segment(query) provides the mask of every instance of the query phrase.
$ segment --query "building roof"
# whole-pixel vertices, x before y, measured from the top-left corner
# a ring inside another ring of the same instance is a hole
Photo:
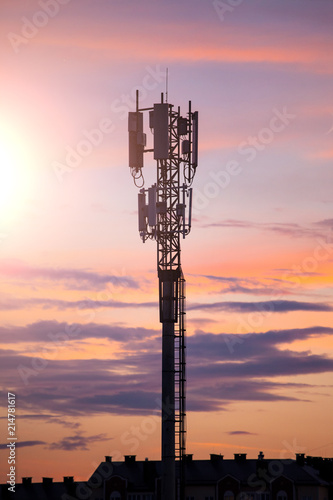
[[[75,496],[76,487],[78,483],[72,481],[72,477],[70,480],[64,479],[64,482],[53,482],[51,478],[44,478],[43,482],[39,483],[35,483],[31,481],[31,478],[23,478],[22,483],[16,484],[14,494],[8,490],[8,485],[6,484],[1,486],[0,499],[11,499],[13,498],[21,500],[58,500],[62,498],[64,494],[72,495]]]
[[[265,482],[268,490],[274,488],[275,481],[290,481],[294,486],[315,487],[326,487],[333,492],[333,459],[324,459],[320,457],[306,457],[300,454],[296,456],[296,460],[265,459],[261,453],[257,459],[247,459],[245,454],[235,454],[234,459],[225,459],[220,455],[212,454],[209,460],[193,460],[192,455],[186,455],[185,460],[185,474],[187,486],[214,486],[225,481],[225,487],[234,486],[241,491],[256,491],[260,480]],[[23,478],[21,483],[16,485],[15,496],[17,500],[56,500],[64,498],[75,498],[77,486],[89,488],[89,484],[100,499],[103,495],[102,488],[103,481],[118,476],[126,482],[126,492],[148,492],[155,493],[158,489],[157,485],[162,472],[161,461],[137,461],[135,456],[126,456],[123,462],[112,462],[111,457],[105,457],[87,482],[82,484],[74,481],[74,477],[65,477],[63,482],[53,482],[52,478],[45,478],[39,483],[34,483],[31,478]],[[0,489],[0,499],[13,498],[13,494],[8,491],[8,484],[3,484]]]
[[[304,458],[294,460],[290,459],[247,459],[245,454],[236,454],[234,459],[225,459],[220,455],[211,455],[210,460],[193,460],[191,455],[186,456],[185,475],[187,485],[210,484],[215,484],[228,476],[233,478],[243,487],[258,478],[264,478],[266,483],[271,483],[279,477],[283,476],[296,484],[311,485],[327,485],[333,481],[333,459],[327,459],[331,469],[331,477],[324,477],[320,475],[320,471],[312,465],[307,464]],[[161,477],[161,461],[136,461],[135,456],[127,456],[123,462],[112,462],[113,475],[118,475],[127,480],[129,489],[135,488],[139,489],[147,487],[147,482],[153,491],[156,478]],[[108,457],[109,463],[112,457]],[[102,462],[99,467],[106,463]]]

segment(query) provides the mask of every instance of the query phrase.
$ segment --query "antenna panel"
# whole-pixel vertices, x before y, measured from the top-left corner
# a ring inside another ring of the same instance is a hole
[[[179,117],[178,122],[178,136],[187,135],[188,131],[188,124],[187,119],[183,117]]]
[[[129,167],[137,170],[143,168],[143,152],[145,144],[145,135],[143,132],[143,113],[139,112],[129,112],[128,117],[129,146]]]
[[[181,147],[181,151],[183,155],[185,154],[189,154],[190,152],[190,144],[189,140],[185,139],[187,140],[182,141]]]
[[[193,154],[192,159],[193,167],[197,167],[198,163],[198,113],[197,111],[193,113]]]
[[[154,159],[159,160],[165,160],[169,158],[169,144],[168,111],[169,105],[166,103],[162,103],[158,104],[154,104],[154,110],[152,118],[152,122],[154,130]]]
[[[145,194],[144,192],[140,192],[139,194],[138,192],[138,220],[139,232],[146,232],[147,227],[146,222],[146,207]]]
[[[154,185],[148,189],[148,222],[149,226],[156,226],[156,185]]]

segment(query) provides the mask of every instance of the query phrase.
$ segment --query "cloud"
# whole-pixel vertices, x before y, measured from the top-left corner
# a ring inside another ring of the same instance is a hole
[[[317,221],[315,224],[319,226],[327,227],[332,229],[333,227],[333,219],[323,219],[325,220]]]
[[[20,299],[13,297],[6,297],[1,299],[0,300],[0,310],[10,311],[11,310],[29,309],[39,307],[43,309],[57,309],[63,311],[68,309],[81,311],[82,310],[123,308],[157,308],[158,304],[157,302],[124,302],[112,300],[100,300],[86,299],[73,301],[67,300],[40,298],[34,298]]]
[[[78,429],[81,425],[81,423],[58,418],[54,417],[51,413],[47,414],[43,413],[45,414],[20,414],[20,421],[25,420],[40,420],[47,421],[50,423],[54,423],[59,424],[65,427],[65,428]],[[0,417],[1,418],[8,418],[6,417]]]
[[[313,328],[269,331],[261,334],[251,333],[243,335],[215,334],[200,331],[188,338],[187,353],[187,378],[190,382],[188,386],[188,405],[192,410],[196,410],[196,403],[199,399],[202,409],[207,405],[208,409],[223,407],[232,401],[308,401],[312,399],[313,386],[301,383],[275,382],[273,378],[296,376],[303,374],[333,372],[333,360],[325,355],[313,355],[310,351],[301,352],[295,351],[281,347],[299,340],[312,339],[327,335],[333,335],[333,329],[326,327],[311,327]]]
[[[272,330],[261,333],[231,334],[222,333],[218,334],[214,334],[198,330],[194,335],[188,338],[189,362],[194,359],[194,365],[205,364],[206,360],[210,359],[212,363],[225,361],[234,362],[243,361],[243,363],[252,359],[257,360],[265,360],[268,356],[275,357],[276,360],[273,366],[280,361],[281,356],[291,356],[298,353],[289,350],[283,351],[280,346],[299,341],[313,339],[333,335],[333,328],[327,327],[315,326],[313,327],[296,329]],[[282,375],[284,366],[280,366]],[[303,355],[307,357],[308,353]]]
[[[75,323],[69,324],[65,322],[59,322],[58,321],[41,321],[23,326],[0,326],[0,334],[3,343],[22,342],[40,342],[42,347],[52,343],[53,350],[60,349],[70,342],[88,339],[104,339],[121,343],[140,341],[158,335],[158,330],[148,329],[141,327],[131,328],[124,327],[117,325],[107,325],[92,323],[83,324]]]
[[[17,448],[30,447],[42,445],[44,445],[47,443],[44,441],[33,440],[31,441],[19,441],[15,442],[15,447]],[[7,446],[7,444],[0,444],[0,449],[8,449]]]
[[[107,412],[109,410],[117,412],[120,407],[122,413],[131,413],[136,410],[155,410],[158,408],[157,403],[160,399],[160,392],[138,390],[134,391],[128,390],[126,391],[120,391],[113,395],[107,395],[103,394],[84,397],[80,398],[80,404],[87,405],[91,405],[96,408],[103,409]]]
[[[255,433],[244,431],[236,430],[238,431],[231,431],[227,432],[227,434],[232,435],[257,435],[257,433]]]
[[[193,377],[193,385],[188,387],[187,396],[187,406],[190,411],[218,411],[221,409],[227,409],[232,402],[237,402],[241,401],[246,402],[278,402],[283,401],[287,402],[306,401],[310,399],[301,399],[285,393],[286,392],[284,384],[273,383],[263,379],[258,381],[248,380],[237,380],[232,377],[224,379],[222,383],[215,380],[221,380],[223,377],[210,377],[210,380],[214,380],[214,387],[210,388],[208,380],[203,373],[189,371],[188,378]]]
[[[84,290],[99,289],[108,285],[123,287],[134,289],[138,289],[139,285],[132,277],[124,276],[102,274],[88,270],[84,270],[68,268],[35,267],[31,266],[20,260],[13,259],[0,259],[0,275],[11,279],[27,281],[30,284],[36,280],[47,281],[52,281],[53,286],[57,282],[65,285],[67,289]]]
[[[228,284],[233,283],[239,283],[239,282],[241,278],[235,277],[230,277],[211,275],[199,275],[197,274],[193,275],[192,273],[192,277],[193,276],[203,277],[209,280],[226,283]]]
[[[231,293],[240,293],[254,295],[275,295],[279,294],[290,295],[293,293],[286,288],[277,285],[286,284],[286,281],[271,278],[263,280],[259,280],[256,278],[245,278],[229,276],[203,275],[193,274],[191,276],[207,279],[213,283],[221,283],[223,288],[218,292],[222,294]]]
[[[256,64],[280,66],[287,66],[292,71],[331,72],[331,67],[328,47],[329,33],[327,23],[330,16],[322,2],[319,12],[308,5],[306,9],[298,6],[295,14],[290,2],[281,9],[281,1],[276,9],[272,4],[248,8],[246,1],[241,7],[234,6],[225,16],[227,20],[222,22],[212,3],[193,1],[177,3],[177,9],[171,9],[174,17],[170,18],[170,6],[161,2],[149,2],[149,8],[140,8],[132,1],[129,9],[120,2],[112,3],[112,12],[109,3],[104,1],[97,13],[86,7],[77,11],[75,7],[63,7],[57,17],[57,25],[63,36],[57,36],[53,30],[40,30],[38,34],[31,42],[36,49],[47,47],[54,55],[59,56],[69,45],[74,48],[77,54],[77,72],[83,65],[84,59],[93,57],[96,65],[107,64],[120,65],[124,59],[142,64],[154,62],[158,52],[160,64],[181,63],[196,63]],[[19,33],[21,28],[21,12],[12,8],[3,20],[6,30]],[[89,16],[91,37],[80,32],[80,24],[74,24],[78,17]],[[36,6],[26,13],[31,18],[35,11]],[[2,44],[10,51],[10,43]],[[261,13],[259,17],[255,15],[259,7]],[[125,18],[127,30],[122,29]],[[155,43],[151,45],[151,39],[155,36]],[[263,24],[267,27],[266,31],[261,30]],[[283,41],[280,35],[282,29],[284,34]],[[301,20],[298,24],[294,19],[300,19],[301,14]],[[133,50],[134,44],[136,48],[135,54]],[[121,46],[121,50],[114,49]]]
[[[53,416],[52,421],[54,423],[56,423],[61,425],[66,428],[77,429],[81,426],[81,423],[77,422],[64,420],[65,419],[55,418]]]
[[[158,36],[155,44],[151,45],[151,37],[156,29],[156,20],[146,16],[142,18],[143,9],[137,11],[132,3],[131,17],[137,21],[133,23],[125,38],[120,23],[116,21],[118,12],[112,12],[113,24],[108,26],[101,24],[101,19],[93,23],[93,12],[90,18],[92,35],[88,38],[73,29],[69,17],[61,29],[63,36],[55,38],[51,32],[45,32],[33,42],[60,50],[69,44],[88,53],[93,52],[98,58],[117,63],[124,58],[131,60],[133,56],[132,43],[136,43],[136,60],[143,62],[156,60],[155,54],[158,50],[159,61],[187,62],[251,63],[282,65],[292,65],[292,70],[296,71],[305,66],[313,71],[317,68],[330,70],[330,66],[325,43],[317,33],[308,33],[307,37],[299,35],[295,38],[295,25],[290,22],[290,30],[286,30],[286,24],[283,25],[285,36],[282,42],[279,29],[274,27],[262,36],[258,45],[258,30],[262,32],[261,26],[254,18],[252,23],[238,23],[233,25],[234,37],[228,36],[228,30],[221,28],[221,22],[212,5],[200,11],[200,15],[195,15],[197,9],[187,7],[185,16],[171,20],[167,12],[165,12],[165,22],[161,21],[164,17],[161,13],[161,3],[158,7]],[[100,34],[109,29],[109,35],[107,39]],[[121,50],[115,52],[114,48],[121,43]],[[149,5],[149,12],[152,16],[154,11]],[[193,40],[192,32],[196,32],[197,36]],[[128,13],[119,14],[128,18]],[[170,31],[174,36],[170,39]],[[265,19],[270,22],[269,16]],[[193,17],[189,17],[192,11]],[[104,18],[109,19],[108,15]]]
[[[241,313],[258,312],[267,313],[282,313],[298,311],[310,311],[329,312],[333,311],[333,306],[326,303],[315,303],[294,301],[282,300],[270,300],[272,301],[250,302],[233,302],[229,301],[200,304],[192,304],[188,305],[188,310],[214,310]]]
[[[296,223],[263,223],[244,220],[232,219],[227,219],[222,221],[207,223],[202,223],[201,227],[207,228],[212,227],[225,227],[243,229],[252,229],[264,231],[274,232],[287,237],[300,238],[314,238],[327,236],[327,229],[325,233],[323,229],[328,226],[331,227],[330,223],[314,223],[308,227],[300,225]]]
[[[73,436],[68,436],[64,438],[60,441],[51,443],[48,447],[49,449],[54,450],[72,451],[77,450],[86,451],[90,449],[90,445],[96,442],[101,441],[106,442],[110,440],[105,433],[96,435],[88,436],[84,436],[79,433]]]
[[[115,357],[108,359],[57,359],[57,352],[49,354],[38,340],[38,348],[42,350],[42,354],[20,354],[11,350],[0,351],[0,360],[3,371],[3,384],[11,388],[17,395],[22,412],[41,413],[51,422],[58,418],[60,424],[70,416],[81,416],[101,414],[112,414],[145,415],[159,412],[161,384],[161,347],[160,336],[156,331],[95,324],[90,326],[83,325],[78,337],[94,339],[103,337],[107,334],[121,342],[122,348]],[[333,360],[325,354],[313,354],[310,350],[301,351],[292,349],[293,342],[314,339],[333,335],[333,328],[316,326],[310,328],[273,330],[260,333],[234,334],[221,333],[217,334],[199,330],[187,339],[187,354],[188,407],[190,411],[211,411],[225,409],[233,401],[310,401],[313,396],[313,386],[297,380],[293,383],[280,381],[285,377],[333,372]],[[73,327],[64,323],[40,322],[33,325],[18,328],[20,339],[31,335],[35,341],[46,336],[51,324],[57,333]],[[0,400],[6,401],[6,393]],[[321,393],[320,385],[317,393]]]
[[[284,289],[280,289],[269,287],[270,286],[254,287],[252,288],[240,285],[231,285],[226,287],[219,292],[222,293],[235,293],[239,294],[240,293],[244,294],[257,295],[275,295],[278,293],[285,295],[291,294],[292,293]]]
[[[193,367],[190,365],[188,372],[190,378],[192,374],[198,379],[206,379],[247,378],[256,378],[258,377],[267,378],[283,376],[293,376],[320,373],[333,372],[333,360],[324,356],[314,355],[305,352],[299,353],[283,351],[283,354],[278,356],[273,355],[264,359],[260,358],[242,363],[236,362],[227,362],[222,365],[217,362],[208,366],[199,366]],[[251,400],[251,393],[244,393],[245,398]]]
[[[215,324],[219,322],[218,321],[210,318],[189,318],[188,320],[187,318],[187,323],[194,325],[200,325],[213,324],[211,323]]]

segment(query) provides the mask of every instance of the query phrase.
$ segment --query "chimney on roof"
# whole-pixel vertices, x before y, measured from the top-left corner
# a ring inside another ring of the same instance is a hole
[[[220,454],[210,454],[210,461],[214,462],[218,462],[223,460],[224,456]]]
[[[305,464],[305,454],[301,453],[296,453],[296,463],[301,466],[304,466]]]
[[[135,463],[136,457],[136,455],[126,455],[124,456],[125,460],[125,464],[128,464]]]
[[[69,484],[73,484],[74,482],[74,477],[72,476],[66,476],[64,477],[63,478],[64,484],[69,485]]]
[[[53,482],[53,478],[47,477],[43,477],[42,480],[42,482],[44,486],[48,486],[52,484]]]
[[[234,459],[236,462],[237,463],[244,463],[246,460],[246,454],[242,453],[236,453],[238,454],[234,454]]]
[[[262,477],[263,472],[267,472],[268,468],[268,464],[267,460],[264,459],[264,455],[263,452],[260,451],[256,463],[256,468],[258,476],[258,477]],[[260,470],[261,472],[261,473],[259,472]]]
[[[322,458],[320,463],[319,466],[319,473],[320,477],[321,477],[328,482],[332,480],[333,474],[333,458]]]
[[[311,459],[312,464],[311,462],[312,467],[316,469],[316,470],[320,470],[320,468],[323,462],[323,458],[321,457],[311,457],[312,461]]]
[[[193,454],[185,454],[184,457],[185,462],[192,462],[193,460]]]
[[[31,485],[32,483],[32,477],[22,477],[22,484],[26,486],[27,485]]]
[[[105,462],[112,462],[112,456],[105,456]]]
[[[146,458],[143,463],[143,480],[149,489],[150,488],[154,489],[155,485],[155,481],[157,476],[156,468],[156,464],[154,461],[150,461]]]

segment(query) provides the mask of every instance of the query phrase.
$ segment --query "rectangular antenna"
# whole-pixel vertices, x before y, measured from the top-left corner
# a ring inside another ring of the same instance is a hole
[[[169,158],[169,131],[168,127],[169,123],[168,116],[168,109],[169,107],[167,103],[161,103],[159,104],[154,104],[153,118],[154,136],[154,159],[159,160],[165,160]]]
[[[156,185],[155,183],[152,187],[148,188],[148,222],[149,226],[156,226]]]
[[[192,214],[192,188],[189,188],[189,218],[188,223],[189,231],[191,230]]]
[[[193,151],[192,162],[192,166],[196,168],[198,164],[198,113],[197,111],[193,113]]]
[[[138,193],[138,218],[139,232],[146,232],[147,227],[146,220],[146,205],[145,194],[144,189],[143,191]]]
[[[143,113],[137,112],[129,112],[128,117],[129,146],[129,167],[131,168],[138,169],[143,168],[143,154],[145,142],[145,135],[143,132]]]

